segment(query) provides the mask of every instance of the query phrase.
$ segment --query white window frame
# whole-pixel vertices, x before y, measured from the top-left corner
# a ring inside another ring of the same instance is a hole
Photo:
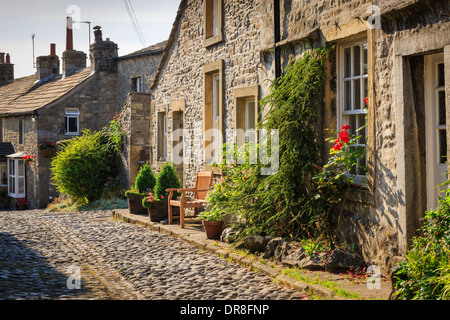
[[[143,80],[142,76],[136,76],[131,78],[132,80],[133,92],[144,92],[143,89]]]
[[[25,167],[25,163],[23,159],[15,158],[9,158],[7,163],[8,177],[8,196],[15,198],[25,198],[26,196],[26,190]],[[19,183],[23,178],[23,189],[24,193],[18,193]],[[23,171],[23,175],[19,175],[19,166],[22,166]],[[11,189],[11,178],[14,182],[14,189],[13,191],[9,190]],[[11,172],[11,162],[14,162],[14,172]]]
[[[167,112],[163,111],[162,112],[158,112],[158,117],[157,122],[158,130],[157,134],[158,134],[157,142],[158,146],[157,151],[157,161],[162,162],[163,162],[167,161],[168,151],[167,145],[168,139],[167,134],[168,136],[167,127]]]
[[[337,124],[338,131],[340,131],[341,127],[349,122],[344,120],[344,117],[355,116],[355,122],[358,128],[352,128],[353,131],[360,127],[358,116],[361,115],[367,116],[368,112],[367,108],[363,99],[368,96],[368,85],[365,93],[364,80],[368,84],[368,78],[369,66],[367,60],[367,73],[364,73],[364,53],[363,46],[366,45],[367,49],[367,58],[368,54],[367,39],[360,39],[353,41],[340,44],[338,48],[338,66],[337,71],[338,75],[337,87],[338,93]],[[360,75],[354,75],[354,52],[353,47],[360,46]],[[346,77],[345,72],[345,49],[351,48],[351,57],[350,61],[351,65],[350,72],[350,76]],[[350,97],[351,101],[351,109],[346,111],[345,106],[346,102],[345,97],[345,83],[350,82],[351,93]],[[360,108],[355,108],[355,97],[353,93],[355,88],[355,82],[359,79],[360,91]],[[368,183],[367,176],[358,174],[354,179],[354,183],[364,187],[368,187]],[[367,143],[354,144],[357,147],[367,147]],[[367,139],[367,127],[366,125],[364,137]],[[356,134],[361,134],[361,131]],[[366,157],[366,164],[367,162],[367,155]],[[358,171],[358,164],[356,169]]]
[[[221,4],[218,2],[223,0],[213,0],[213,37],[219,35],[220,31],[220,16]]]
[[[66,108],[65,111],[65,135],[79,135],[80,128],[79,127],[79,117],[80,113],[79,109],[75,108]],[[75,118],[77,123],[77,131],[75,132],[71,132],[69,131],[70,123],[69,119],[72,119]]]

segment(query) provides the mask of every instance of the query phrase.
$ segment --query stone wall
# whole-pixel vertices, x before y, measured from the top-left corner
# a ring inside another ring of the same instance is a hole
[[[187,5],[178,25],[178,32],[170,51],[156,87],[152,91],[152,102],[154,106],[152,109],[151,130],[152,163],[156,172],[161,164],[157,158],[156,142],[157,134],[157,111],[167,111],[168,141],[171,141],[173,125],[173,110],[179,110],[183,112],[183,126],[191,137],[190,144],[191,149],[195,151],[202,147],[201,136],[194,136],[194,129],[202,132],[203,96],[203,66],[223,60],[223,128],[234,129],[234,88],[252,86],[260,84],[264,80],[259,77],[258,70],[260,65],[259,52],[259,30],[260,22],[259,15],[256,9],[260,1],[224,1],[223,33],[224,41],[208,47],[204,46],[203,6],[205,1],[192,1],[187,1]],[[196,172],[205,169],[203,162],[185,158],[182,166],[184,172],[183,177],[185,187],[194,187]],[[168,160],[172,160],[172,143],[168,145]]]
[[[132,91],[132,85],[131,78],[134,77],[141,76],[143,81],[143,88],[142,92],[148,92],[158,65],[161,58],[161,54],[153,54],[151,55],[140,56],[123,59],[119,59],[117,63],[118,79],[117,84],[118,104],[120,107],[124,106],[128,93]]]
[[[124,147],[121,156],[121,175],[123,187],[127,189],[132,185],[134,185],[135,179],[140,168],[143,164],[149,162],[150,158],[150,147],[149,143],[150,139],[150,95],[147,93],[130,93],[119,116],[120,125],[124,133]]]

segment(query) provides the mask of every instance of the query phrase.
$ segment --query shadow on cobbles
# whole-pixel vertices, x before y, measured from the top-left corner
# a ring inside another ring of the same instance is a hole
[[[51,265],[34,249],[30,248],[33,244],[33,240],[20,240],[16,236],[4,232],[0,232],[0,299],[8,300],[25,299],[72,299],[87,292],[83,287],[83,281],[77,282],[76,274],[76,270],[71,269],[67,275],[63,274]],[[80,287],[69,289],[68,285]]]

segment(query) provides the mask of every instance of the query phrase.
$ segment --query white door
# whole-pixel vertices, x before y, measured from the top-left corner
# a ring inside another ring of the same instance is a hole
[[[447,180],[447,154],[446,121],[445,91],[444,76],[444,57],[442,53],[430,55],[425,57],[425,93],[426,149],[427,199],[427,206],[429,210],[437,207],[437,197],[445,187],[436,187]]]

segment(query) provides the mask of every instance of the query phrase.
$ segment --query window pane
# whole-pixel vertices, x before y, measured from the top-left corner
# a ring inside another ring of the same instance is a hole
[[[3,185],[7,185],[8,182],[7,177],[7,166],[6,162],[2,162],[0,165],[1,183]]]
[[[17,193],[20,194],[25,194],[25,179],[23,178],[18,178],[18,186],[17,190],[18,189]]]
[[[12,159],[9,160],[10,167],[9,165],[10,171],[10,175],[15,175],[15,161]]]
[[[442,164],[446,163],[447,159],[447,145],[446,130],[439,130],[439,150],[440,154],[439,160]]]
[[[360,79],[356,79],[355,81],[354,79],[354,86],[353,90],[354,94],[354,109],[361,109],[361,99],[362,101],[361,94],[361,81]]]
[[[68,120],[68,132],[71,133],[77,133],[78,131],[78,118],[73,117],[69,117]]]
[[[438,64],[438,86],[440,87],[445,86],[445,80],[444,65],[445,64],[442,63]]]
[[[368,74],[368,47],[367,43],[365,43],[362,45],[363,49],[363,73],[364,75]]]
[[[363,97],[364,97],[363,99],[367,97],[368,97],[368,80],[369,79],[365,78],[363,80]],[[363,107],[366,108],[367,106],[365,102],[364,101]]]
[[[365,144],[366,142],[366,129],[365,127],[362,129],[357,131],[356,133],[357,135],[361,135],[361,137],[358,142],[360,144]],[[359,115],[358,116],[358,127],[357,129],[361,128],[365,125],[366,121],[366,116],[365,114],[361,114]]]
[[[445,125],[446,123],[446,114],[445,95],[445,91],[439,91],[438,94],[438,103],[439,113],[439,117],[438,121],[439,125]]]
[[[245,128],[246,130],[253,129],[254,129],[255,125],[255,102],[253,101],[251,101],[247,103],[246,109],[246,115],[247,119],[246,123],[247,127]]]
[[[66,108],[65,110],[65,114],[70,115],[78,115],[79,113],[79,109],[75,108]]]
[[[351,48],[347,48],[345,49],[344,50],[344,77],[346,77],[346,78],[351,76]]]
[[[360,46],[357,46],[353,47],[354,52],[353,61],[353,75],[355,76],[359,76],[361,73],[361,51]]]
[[[9,192],[11,193],[15,193],[15,179],[14,177],[10,177],[9,180]]]
[[[22,176],[23,178],[24,174],[24,162],[23,160],[19,160],[17,161],[18,169],[18,176]]]
[[[352,109],[351,102],[351,81],[345,81],[344,84],[344,110],[350,110]]]

